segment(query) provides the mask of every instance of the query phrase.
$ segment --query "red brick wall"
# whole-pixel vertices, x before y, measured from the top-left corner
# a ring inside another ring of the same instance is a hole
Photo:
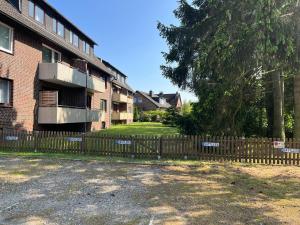
[[[14,31],[14,49],[13,54],[10,54],[0,51],[0,64],[1,68],[0,73],[0,77],[5,77],[13,81],[13,103],[12,108],[6,108],[0,107],[0,127],[6,127],[30,130],[32,130],[34,126],[34,113],[37,109],[37,105],[38,93],[35,91],[38,86],[37,74],[38,64],[42,59],[42,54],[40,49],[41,45],[41,41],[34,39],[29,35],[25,35],[25,33],[16,29]],[[11,24],[6,23],[6,24],[11,26]]]

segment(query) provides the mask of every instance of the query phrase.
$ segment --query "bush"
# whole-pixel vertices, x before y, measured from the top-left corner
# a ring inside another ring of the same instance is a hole
[[[165,112],[160,110],[154,110],[156,111],[151,111],[143,112],[141,116],[142,123],[143,122],[161,122],[164,117]]]
[[[179,117],[180,117],[179,110],[173,107],[171,107],[167,109],[164,116],[163,121],[162,121],[164,125],[171,126],[177,126]]]

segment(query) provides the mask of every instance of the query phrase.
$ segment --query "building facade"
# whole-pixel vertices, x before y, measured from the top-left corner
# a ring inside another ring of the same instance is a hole
[[[153,91],[149,91],[149,93],[144,92],[140,91],[136,91],[134,95],[134,104],[138,109],[142,111],[163,110],[173,107],[178,109],[180,110],[182,106],[181,96],[178,92],[173,94],[163,94],[165,93],[161,92],[158,94],[154,94]]]
[[[103,61],[105,65],[109,68],[114,75],[114,78],[112,82],[112,119],[111,117],[112,124],[128,124],[133,122],[133,108],[134,110],[133,102],[134,92],[132,88],[127,84],[127,76],[109,63],[105,61]]]
[[[0,0],[0,129],[9,128],[23,130],[56,130],[79,131],[93,131],[110,127],[113,113],[112,95],[113,82],[116,78],[113,70],[105,65],[94,53],[94,47],[96,43],[45,1],[41,0],[27,0],[17,1]]]

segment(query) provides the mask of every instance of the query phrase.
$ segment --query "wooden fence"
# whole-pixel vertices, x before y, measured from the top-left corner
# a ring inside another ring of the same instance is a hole
[[[274,142],[278,139],[258,138],[217,137],[187,136],[178,135],[174,136],[164,136],[160,137],[156,136],[120,136],[104,135],[97,133],[91,133],[87,134],[66,132],[30,132],[0,131],[0,150],[4,151],[21,152],[61,153],[83,154],[100,156],[123,157],[150,159],[175,159],[194,160],[225,161],[270,164],[300,165],[300,140],[287,139],[283,148],[274,148]]]

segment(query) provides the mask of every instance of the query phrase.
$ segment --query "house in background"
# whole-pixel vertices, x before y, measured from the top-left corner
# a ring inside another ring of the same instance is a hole
[[[126,100],[131,99],[126,102],[115,100],[128,112],[132,112],[132,90],[128,88],[125,79],[126,75],[120,75],[117,69],[104,62],[95,55],[94,48],[97,43],[44,0],[28,0],[16,1],[0,0],[0,129],[44,130],[79,131],[85,131],[98,130],[110,127],[112,119],[123,119],[123,117],[117,118],[112,111],[112,88],[118,89],[120,93],[126,92]],[[125,120],[130,121],[130,116],[127,112]]]
[[[179,109],[182,107],[182,103],[180,94],[178,92],[174,94],[165,94],[162,92],[158,94],[154,94],[153,91],[149,91],[149,93],[144,92],[140,91],[136,91],[135,95],[134,96],[134,103],[137,108],[143,111],[160,110],[164,110],[171,107],[175,107],[175,108]]]
[[[105,64],[114,75],[114,80],[113,78],[112,83],[111,114],[111,118],[112,124],[128,124],[133,122],[133,98],[134,92],[132,88],[127,84],[127,76],[115,67],[108,62],[103,60],[102,62]]]

